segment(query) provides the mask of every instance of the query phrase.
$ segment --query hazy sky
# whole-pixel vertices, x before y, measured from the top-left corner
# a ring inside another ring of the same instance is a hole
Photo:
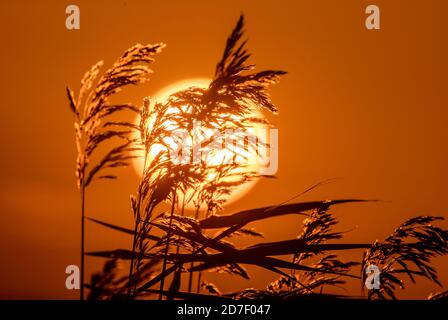
[[[97,60],[104,60],[107,68],[126,49],[136,43],[167,43],[166,49],[156,57],[151,81],[141,86],[124,90],[117,99],[141,104],[142,99],[175,82],[190,78],[211,78],[227,37],[242,12],[247,20],[248,46],[259,69],[282,69],[289,72],[271,92],[281,114],[271,119],[279,129],[280,150],[278,178],[260,181],[243,199],[228,206],[226,212],[280,203],[317,182],[329,178],[342,178],[304,196],[302,200],[346,198],[380,199],[382,202],[340,206],[332,210],[341,222],[339,230],[349,230],[346,242],[371,242],[382,239],[404,220],[416,215],[447,215],[448,119],[446,77],[447,73],[447,1],[374,1],[381,9],[381,30],[369,31],[364,27],[365,8],[371,1],[141,1],[11,1],[3,4],[0,12],[2,105],[0,112],[2,147],[0,189],[0,249],[2,253],[0,268],[0,298],[76,298],[78,293],[65,290],[65,266],[79,263],[79,201],[74,172],[76,155],[73,136],[73,120],[67,104],[65,86],[69,85],[78,91],[80,78]],[[87,215],[125,226],[132,224],[128,195],[136,190],[137,178],[132,169],[122,170],[118,182],[97,182],[87,195],[88,206]],[[131,239],[87,223],[87,251],[131,247]],[[252,226],[265,233],[266,241],[286,239],[297,235],[302,222],[297,217],[288,216]],[[205,275],[206,279],[215,283],[224,291],[247,287],[263,287],[277,276],[249,267],[253,280],[248,281],[225,275]],[[69,32],[65,27],[65,7],[75,2],[81,9],[81,30]],[[403,297],[424,298],[439,288],[422,279],[417,286],[410,285]],[[448,287],[448,257],[436,260],[442,282]],[[87,273],[100,269],[103,260],[96,258],[87,258]],[[348,286],[352,294],[359,294],[360,284],[356,281]],[[355,251],[347,256],[360,261],[363,251]]]

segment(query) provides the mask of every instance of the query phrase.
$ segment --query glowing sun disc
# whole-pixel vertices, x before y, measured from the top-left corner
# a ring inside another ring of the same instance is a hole
[[[191,87],[207,88],[209,86],[211,79],[203,78],[192,78],[179,81],[165,87],[150,97],[152,107],[157,102],[162,103],[166,101],[170,95],[188,88]],[[248,193],[253,188],[257,181],[257,179],[245,183],[235,188],[227,198],[225,206],[238,200]],[[260,165],[258,164],[256,150],[251,150],[249,156],[250,162],[247,166],[241,167],[240,172],[259,171]],[[143,164],[143,157],[141,157],[134,159],[133,166],[137,174],[140,176],[142,172]],[[191,202],[184,207],[188,210],[193,210],[194,206]],[[256,116],[261,116],[261,114],[256,114]],[[138,123],[139,119],[135,122]]]

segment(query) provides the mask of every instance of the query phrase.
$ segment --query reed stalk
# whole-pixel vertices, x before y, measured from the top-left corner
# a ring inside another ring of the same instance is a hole
[[[164,254],[163,259],[162,273],[166,272],[167,264],[167,258],[169,249],[171,234],[172,225],[176,198],[176,190],[174,190],[172,196],[172,202],[168,229],[169,227],[167,234],[165,250]],[[162,300],[164,287],[164,283],[165,277],[163,277],[160,283],[160,287],[159,300]]]

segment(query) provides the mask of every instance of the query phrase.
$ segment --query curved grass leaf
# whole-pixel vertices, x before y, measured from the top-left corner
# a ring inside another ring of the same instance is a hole
[[[318,201],[295,203],[276,206],[265,207],[241,211],[227,216],[211,216],[200,221],[200,225],[202,229],[219,228],[230,227],[237,224],[242,224],[244,225],[250,222],[288,214],[295,214],[306,215],[304,212],[309,210],[327,208],[333,205],[354,202],[364,202],[370,200],[350,199],[340,199],[342,200],[322,201]]]
[[[89,217],[85,217],[89,220],[95,223],[99,224],[108,228],[122,232],[127,234],[134,235],[134,230],[133,230],[123,227],[118,226],[105,222],[92,218]],[[144,236],[148,239],[156,241],[160,241],[160,239],[159,237],[148,234],[147,234]]]

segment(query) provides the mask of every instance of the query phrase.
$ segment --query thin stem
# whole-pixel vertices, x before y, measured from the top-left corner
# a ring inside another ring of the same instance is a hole
[[[170,239],[171,235],[172,221],[176,199],[176,192],[174,189],[173,193],[173,197],[172,201],[171,212],[169,222],[169,226],[167,235],[166,244],[162,269],[162,274],[166,273],[167,259],[168,254]],[[164,283],[165,277],[162,277],[161,281],[160,286],[159,300],[162,300],[164,287]]]
[[[133,268],[135,256],[136,238],[138,227],[138,222],[139,220],[137,216],[139,212],[138,210],[135,214],[135,222],[133,238],[132,251],[131,259],[130,264],[129,276],[128,281],[128,294],[129,298],[131,296],[132,278],[133,272]]]
[[[141,191],[139,187],[138,197],[137,208],[137,212],[135,212],[135,217],[134,215],[135,222],[133,238],[132,251],[129,274],[128,283],[128,295],[130,298],[131,294],[132,280],[134,265],[135,255],[136,243],[138,227],[140,220],[140,210],[142,198]],[[148,150],[145,149],[145,152],[143,166],[142,170],[141,179],[144,180],[144,177],[146,166]]]
[[[195,292],[200,293],[201,287],[201,281],[202,275],[202,271],[200,271],[198,272],[197,287],[197,291]],[[199,206],[198,209],[196,213],[196,219],[199,219]],[[207,217],[209,216],[208,212],[210,211],[209,206],[207,212]]]
[[[84,182],[82,182],[81,191],[81,256],[80,277],[80,300],[84,300],[84,250],[85,228],[85,189]]]
[[[200,271],[198,274],[197,290],[197,293],[200,293],[201,285],[202,272]]]
[[[193,272],[191,271],[190,270],[189,279],[188,288],[188,292],[191,293],[192,289],[193,276]],[[198,200],[198,205],[196,207],[195,215],[195,219],[198,219],[199,215],[199,211],[200,207],[199,202]],[[194,266],[194,264],[192,261],[190,264],[190,268],[191,270]],[[197,246],[193,245],[193,249],[196,249],[196,247]]]
[[[191,270],[189,273],[188,291],[190,294],[192,290],[193,275],[193,273]],[[190,269],[194,266],[192,262],[190,265]]]

